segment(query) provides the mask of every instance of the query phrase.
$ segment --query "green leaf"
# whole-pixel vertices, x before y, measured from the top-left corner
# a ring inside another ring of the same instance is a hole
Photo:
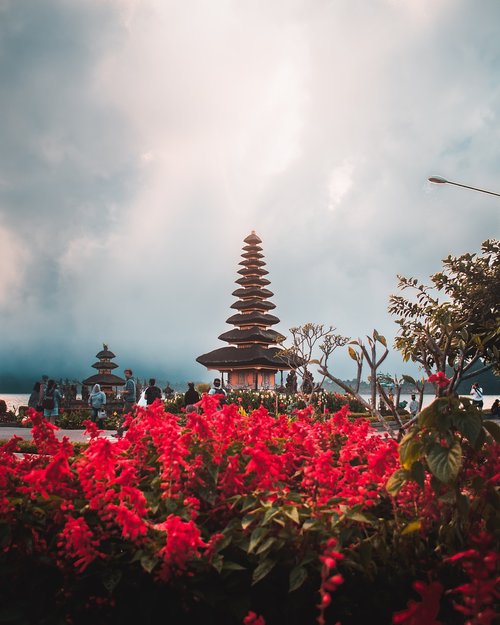
[[[121,580],[122,576],[122,571],[119,569],[113,569],[102,574],[101,578],[104,586],[108,592],[112,593],[118,585]],[[141,559],[141,565],[142,563],[142,559],[147,556],[143,556]]]
[[[266,526],[269,522],[271,520],[280,512],[279,508],[268,508],[265,513],[263,518],[261,522],[261,526]]]
[[[242,520],[241,521],[241,526],[243,530],[245,530],[255,521],[255,517],[253,513],[248,515],[244,516]]]
[[[403,469],[399,469],[391,476],[387,482],[386,487],[387,492],[392,496],[395,497],[399,492],[409,478],[409,473]]]
[[[224,535],[221,539],[217,541],[216,546],[216,551],[219,552],[223,550],[231,544],[232,540],[233,537],[228,533],[229,534],[224,534]]]
[[[256,551],[256,554],[259,555],[264,553],[269,550],[272,545],[277,541],[276,537],[271,536],[267,538],[264,542],[262,542]]]
[[[462,458],[462,449],[459,442],[455,441],[450,448],[443,447],[437,443],[432,444],[429,451],[426,455],[427,462],[430,470],[437,479],[444,483],[450,483],[457,477],[461,466]]]
[[[315,519],[307,519],[302,525],[302,529],[305,531],[310,531],[317,527],[317,523]]]
[[[450,403],[447,397],[435,399],[431,404],[420,412],[418,419],[420,426],[430,429],[436,429],[442,432],[450,428],[451,422],[451,417],[449,413]]]
[[[271,570],[273,569],[276,564],[275,560],[268,558],[266,558],[257,566],[253,573],[252,578],[252,585],[256,584],[268,575]]]
[[[213,568],[219,573],[221,573],[223,567],[224,561],[223,557],[219,554],[216,554],[212,559],[211,563]]]
[[[406,535],[414,532],[420,530],[421,526],[422,525],[421,520],[416,520],[407,524],[401,533],[401,535]]]
[[[410,472],[412,478],[423,490],[425,482],[425,470],[423,464],[419,461],[417,461],[412,464]]]
[[[347,519],[353,520],[359,522],[367,523],[371,524],[374,522],[364,514],[361,512],[357,510],[348,510],[345,515]]]
[[[493,421],[487,420],[482,423],[484,427],[497,443],[500,442],[500,426],[496,423]]]
[[[400,461],[403,468],[409,470],[413,464],[415,462],[419,459],[423,452],[423,445],[421,441],[415,438],[416,431],[411,431],[404,436],[399,445],[399,451]]]
[[[222,568],[223,571],[236,571],[245,570],[247,569],[243,566],[235,562],[227,560],[224,560]]]
[[[480,416],[474,409],[474,412],[463,410],[452,414],[452,423],[464,437],[468,439],[473,446],[475,444],[481,431],[482,425],[482,421]]]
[[[258,527],[252,531],[252,532],[247,550],[247,553],[251,553],[259,544],[268,531],[266,528]]]
[[[241,510],[243,512],[252,507],[254,507],[257,501],[255,497],[251,496],[246,496],[243,502]]]
[[[291,570],[289,578],[289,592],[292,592],[300,588],[308,576],[308,572],[304,567],[299,565],[300,566],[296,566]]]
[[[140,559],[140,562],[142,567],[146,572],[151,573],[159,561],[159,558],[156,557],[148,554],[144,554]]]
[[[297,524],[301,523],[300,522],[299,514],[297,509],[294,505],[293,507],[287,508],[284,509],[284,513]]]

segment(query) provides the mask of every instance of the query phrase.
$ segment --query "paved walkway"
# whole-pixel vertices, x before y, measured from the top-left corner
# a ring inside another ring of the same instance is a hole
[[[32,439],[31,432],[31,428],[14,427],[6,426],[2,426],[0,429],[0,440],[8,440],[14,436],[17,436],[28,441]],[[57,438],[61,439],[65,436],[68,437],[71,442],[88,442],[89,436],[85,435],[83,430],[60,429],[56,431]],[[105,430],[103,436],[116,440],[113,436],[116,430]]]

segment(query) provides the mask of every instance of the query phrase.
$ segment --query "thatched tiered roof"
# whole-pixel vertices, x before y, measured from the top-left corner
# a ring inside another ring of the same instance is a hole
[[[98,373],[93,375],[82,381],[82,384],[89,386],[96,384],[100,384],[102,389],[109,389],[112,387],[122,386],[126,383],[124,379],[111,373],[112,370],[118,367],[118,365],[110,360],[115,358],[115,354],[109,350],[107,345],[105,343],[102,350],[95,355],[100,360],[92,365],[92,367],[98,370]]]
[[[266,286],[270,284],[269,280],[263,276],[268,275],[262,253],[261,239],[253,232],[244,239],[241,267],[237,273],[242,276],[235,283],[241,286],[231,293],[238,298],[231,306],[237,313],[229,317],[226,322],[234,326],[234,328],[221,334],[218,338],[231,346],[217,349],[198,357],[197,361],[210,369],[225,371],[253,368],[275,370],[289,369],[279,356],[281,349],[279,345],[285,337],[269,327],[279,323],[279,318],[267,312],[276,308],[275,304],[269,301],[273,294]]]

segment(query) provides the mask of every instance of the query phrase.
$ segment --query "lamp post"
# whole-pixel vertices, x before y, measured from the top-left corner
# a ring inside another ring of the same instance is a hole
[[[500,197],[500,194],[482,189],[450,181],[442,177],[438,176],[433,176],[428,178],[429,182],[440,184],[449,184],[477,191]]]

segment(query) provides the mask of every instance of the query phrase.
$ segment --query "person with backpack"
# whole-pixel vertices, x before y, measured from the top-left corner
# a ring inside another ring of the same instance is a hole
[[[222,388],[221,381],[219,378],[215,378],[213,384],[212,388],[209,390],[208,394],[211,395],[215,395],[220,396],[220,405],[222,405],[226,403],[226,391]]]
[[[55,424],[56,418],[59,414],[59,407],[62,396],[57,387],[56,383],[53,379],[49,379],[45,390],[42,402],[43,412],[44,417],[48,419],[50,423]]]
[[[160,399],[161,401],[162,396],[162,392],[160,388],[156,384],[156,379],[152,378],[149,381],[149,386],[146,388],[145,393],[146,404],[149,405],[153,404],[156,399]]]
[[[103,407],[106,403],[106,395],[101,389],[99,384],[95,384],[89,396],[88,403],[92,409],[92,415],[91,420],[95,423],[97,423],[98,427],[102,429],[104,422],[104,417],[103,412],[105,412]]]

